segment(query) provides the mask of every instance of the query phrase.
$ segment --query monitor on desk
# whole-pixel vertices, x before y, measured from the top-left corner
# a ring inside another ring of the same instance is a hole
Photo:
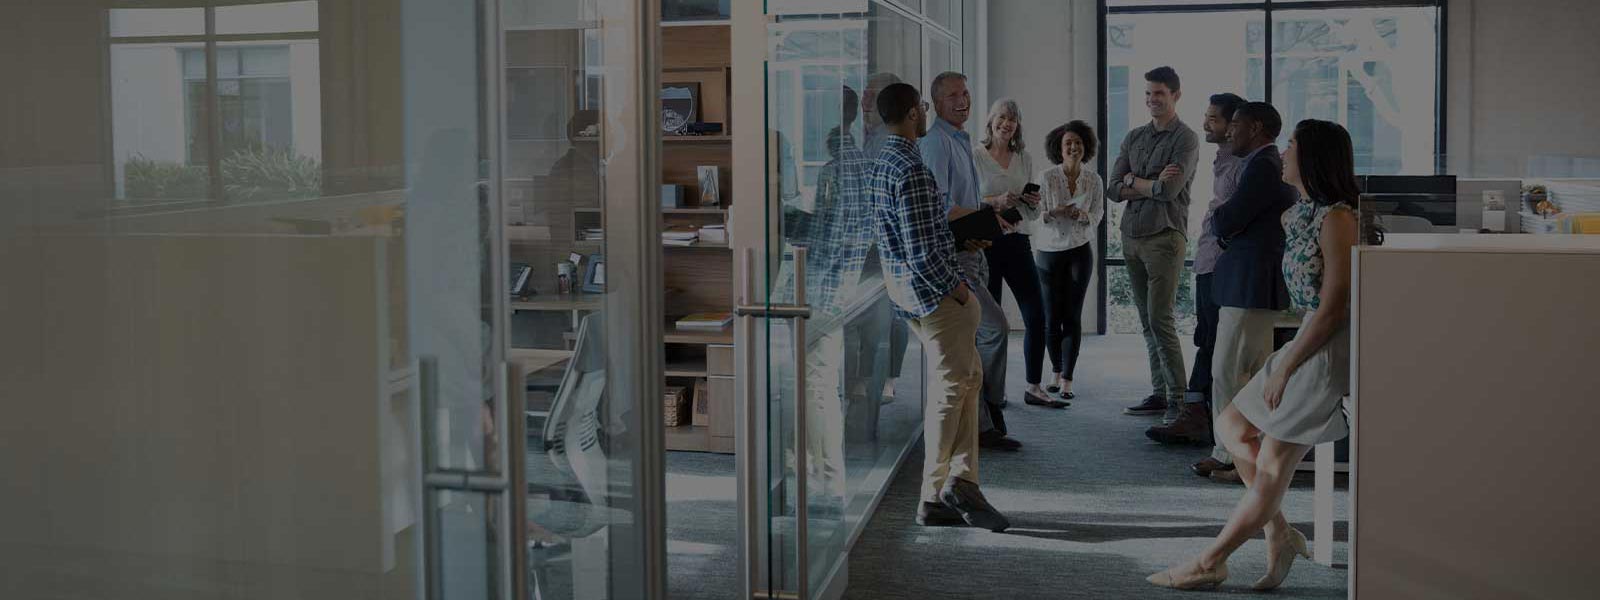
[[[1362,209],[1375,212],[1378,216],[1427,220],[1434,227],[1453,229],[1457,227],[1457,181],[1454,175],[1420,176],[1371,175],[1359,177],[1362,196]]]

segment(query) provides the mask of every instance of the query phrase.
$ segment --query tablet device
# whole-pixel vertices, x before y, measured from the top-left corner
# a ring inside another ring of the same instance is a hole
[[[949,225],[958,247],[962,246],[969,240],[984,240],[991,241],[1001,237],[1004,233],[995,217],[994,209],[986,206],[977,211],[950,222]]]

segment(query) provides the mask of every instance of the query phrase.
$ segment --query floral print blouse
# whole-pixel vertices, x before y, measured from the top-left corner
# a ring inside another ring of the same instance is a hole
[[[1320,244],[1320,236],[1324,220],[1329,213],[1336,210],[1354,210],[1344,204],[1324,205],[1307,198],[1303,198],[1283,214],[1281,221],[1286,233],[1287,243],[1282,265],[1282,272],[1294,307],[1297,311],[1308,312],[1317,310],[1320,306],[1320,293],[1323,281],[1324,267],[1324,257]]]

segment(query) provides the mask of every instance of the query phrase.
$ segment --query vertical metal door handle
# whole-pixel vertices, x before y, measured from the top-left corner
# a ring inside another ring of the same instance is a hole
[[[812,312],[806,302],[806,265],[807,249],[802,247],[794,249],[794,302],[789,305],[773,305],[769,303],[751,303],[750,298],[754,293],[754,249],[747,249],[744,255],[745,280],[739,305],[735,307],[735,313],[742,317],[790,320],[794,360],[794,391],[795,397],[793,450],[795,454],[796,482],[794,487],[796,496],[795,515],[797,586],[795,598],[809,599],[808,500],[807,412],[806,361],[806,324]],[[747,429],[751,434],[744,451],[753,452],[755,448],[754,439],[757,424],[754,419],[755,411],[747,411]],[[747,463],[753,466],[746,475],[753,478],[756,473],[753,460]],[[765,486],[758,488],[746,486],[751,489],[771,489]]]

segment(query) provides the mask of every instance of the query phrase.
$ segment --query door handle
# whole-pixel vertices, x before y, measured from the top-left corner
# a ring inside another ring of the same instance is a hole
[[[793,251],[793,272],[794,302],[786,305],[753,304],[748,301],[753,289],[754,249],[746,249],[744,256],[745,268],[745,284],[740,304],[736,305],[734,313],[741,317],[776,319],[785,319],[791,322],[791,335],[793,347],[794,424],[795,488],[796,584],[797,588],[792,596],[787,592],[763,592],[757,595],[772,598],[809,598],[808,513],[808,474],[806,405],[806,327],[812,312],[806,300],[806,266],[807,248],[799,247]],[[747,450],[753,449],[754,444],[753,439],[747,442]],[[755,431],[755,423],[751,423],[748,431]]]

